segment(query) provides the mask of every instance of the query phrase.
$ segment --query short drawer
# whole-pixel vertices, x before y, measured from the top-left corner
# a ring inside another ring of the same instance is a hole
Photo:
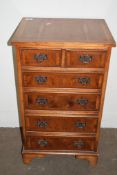
[[[23,75],[23,86],[26,87],[41,87],[58,88],[84,88],[100,89],[102,86],[103,78],[103,74],[84,73],[55,73],[37,72],[24,72]]]
[[[21,61],[22,65],[32,66],[47,67],[57,67],[57,66],[59,67],[61,63],[61,50],[54,50],[38,49],[24,49],[23,51],[22,49],[21,56]]]
[[[45,136],[27,136],[26,139],[25,149],[36,150],[68,150],[85,151],[96,151],[96,142],[94,137],[66,137],[68,138],[63,137]]]
[[[29,131],[33,131],[50,132],[72,132],[89,133],[95,133],[97,130],[97,124],[98,120],[97,118],[87,117],[67,117],[55,116],[57,117],[51,116],[26,116],[25,121],[26,119],[26,130]]]
[[[66,55],[65,66],[68,67],[84,68],[103,68],[105,67],[106,59],[106,51],[99,51],[83,50],[77,50],[79,51],[73,50],[68,50],[66,51]]]
[[[84,110],[87,111],[92,111],[99,110],[100,98],[100,94],[79,94],[55,93],[48,93],[30,92],[26,92],[24,95],[25,108],[27,109],[38,110],[71,110],[80,111]]]

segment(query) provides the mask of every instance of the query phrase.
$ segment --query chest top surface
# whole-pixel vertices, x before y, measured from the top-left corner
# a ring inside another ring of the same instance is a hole
[[[12,45],[25,43],[35,43],[37,44],[43,42],[54,42],[65,43],[76,42],[80,44],[93,44],[102,45],[115,46],[115,42],[104,19],[76,19],[54,18],[23,18],[12,36],[10,40],[10,44]]]

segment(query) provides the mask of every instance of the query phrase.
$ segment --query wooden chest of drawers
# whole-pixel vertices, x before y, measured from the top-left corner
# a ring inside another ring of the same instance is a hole
[[[24,163],[29,163],[33,157],[43,157],[48,154],[58,154],[73,155],[77,158],[85,159],[89,160],[92,165],[96,164],[98,156],[98,147],[100,127],[107,79],[111,49],[111,48],[115,46],[115,42],[104,20],[100,19],[50,19],[28,18],[23,18],[17,29],[9,41],[14,47],[14,51],[16,54],[15,58],[17,67],[18,79],[18,92],[20,104],[19,108],[20,110],[21,123],[23,134],[22,140],[23,142],[23,148],[22,152]]]

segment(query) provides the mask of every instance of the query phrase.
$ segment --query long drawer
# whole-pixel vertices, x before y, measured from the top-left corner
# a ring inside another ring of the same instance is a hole
[[[48,93],[30,92],[25,92],[24,95],[24,101],[25,109],[38,110],[67,110],[72,111],[70,110],[79,111],[95,111],[99,110],[100,102],[100,94],[80,94],[56,93]]]
[[[72,117],[52,116],[27,116],[25,117],[26,123],[26,130],[29,131],[33,131],[50,132],[72,132],[89,133],[96,133],[97,129],[98,120],[97,118],[89,117]]]
[[[24,72],[23,75],[23,86],[26,87],[41,87],[58,88],[77,88],[96,89],[100,89],[102,86],[103,78],[103,74],[83,73],[57,73],[39,72]]]
[[[25,149],[34,150],[59,150],[68,150],[85,151],[96,151],[96,141],[95,137],[67,137],[51,136],[27,136],[26,138]]]

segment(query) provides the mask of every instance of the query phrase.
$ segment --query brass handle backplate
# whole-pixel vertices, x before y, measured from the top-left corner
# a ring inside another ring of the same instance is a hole
[[[78,78],[79,83],[83,85],[86,85],[90,83],[90,78],[88,77],[82,77]]]
[[[36,103],[40,105],[44,105],[48,104],[48,99],[44,98],[37,97],[39,98],[36,99]]]
[[[48,126],[48,122],[46,121],[37,121],[37,126],[40,128],[44,128]]]
[[[85,122],[81,122],[77,121],[75,124],[75,125],[77,128],[81,128],[81,129],[86,127],[86,123]]]
[[[41,54],[35,54],[34,56],[34,60],[35,58],[38,62],[42,63],[40,62],[44,62],[43,61],[48,59],[47,54],[39,53]]]
[[[38,76],[36,77],[35,78],[36,82],[40,84],[47,82],[47,77],[45,76]]]
[[[92,56],[86,55],[81,55],[80,57],[80,61],[85,64],[87,64],[91,62],[92,60]]]
[[[83,99],[82,97],[81,99],[77,99],[76,102],[78,104],[82,106],[83,106],[88,104],[88,99],[83,98],[85,99]]]
[[[38,143],[39,146],[44,147],[48,145],[48,141],[43,139],[41,140],[39,140]]]
[[[74,141],[74,147],[81,148],[85,145],[83,141],[81,140],[77,141]]]

